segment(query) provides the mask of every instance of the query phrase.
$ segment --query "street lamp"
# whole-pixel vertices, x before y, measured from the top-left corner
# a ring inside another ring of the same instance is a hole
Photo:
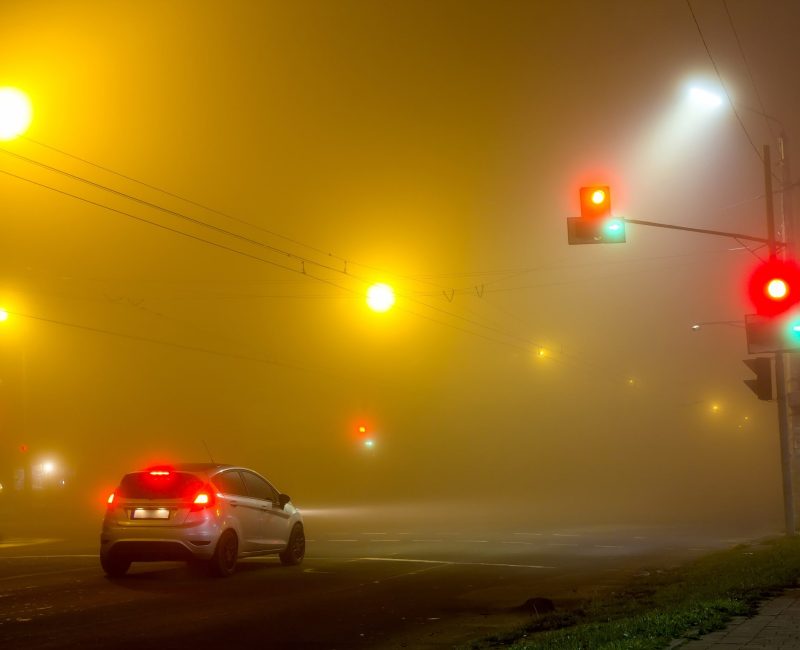
[[[703,321],[695,323],[691,325],[691,331],[699,331],[703,326],[710,325],[726,325],[734,327],[744,327],[745,325],[744,321],[738,320],[727,320],[723,321]]]
[[[1,87],[0,92],[0,140],[5,141],[13,139],[23,134],[30,125],[32,118],[32,107],[29,99],[22,91],[11,87]]]
[[[381,313],[388,311],[395,304],[395,295],[393,290],[388,284],[378,283],[369,287],[367,291],[367,304],[373,311]]]
[[[705,109],[715,109],[721,106],[723,102],[722,97],[718,94],[708,90],[699,86],[692,86],[689,90],[689,100],[695,105]]]

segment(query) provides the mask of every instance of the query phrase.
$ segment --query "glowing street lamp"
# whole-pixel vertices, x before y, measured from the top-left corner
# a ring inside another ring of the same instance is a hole
[[[0,92],[0,140],[7,141],[22,135],[28,128],[32,120],[32,106],[27,96],[20,90],[10,87],[1,87]]]
[[[718,94],[698,86],[694,86],[689,89],[689,98],[693,105],[695,105],[703,109],[715,109],[721,106],[723,102],[722,97]]]
[[[9,316],[8,312],[4,309],[0,307],[0,322],[4,322],[8,320]]]
[[[368,287],[366,300],[369,308],[376,312],[381,313],[388,311],[395,304],[395,295],[393,289],[388,285],[382,283],[378,283]]]

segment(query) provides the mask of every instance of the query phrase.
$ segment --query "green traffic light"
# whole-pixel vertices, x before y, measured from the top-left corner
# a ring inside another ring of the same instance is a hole
[[[793,347],[800,343],[800,319],[792,319],[785,328],[786,337],[791,344],[793,344],[792,348]]]
[[[610,240],[620,240],[624,241],[625,237],[625,227],[623,219],[613,218],[606,221],[603,228],[605,237]]]

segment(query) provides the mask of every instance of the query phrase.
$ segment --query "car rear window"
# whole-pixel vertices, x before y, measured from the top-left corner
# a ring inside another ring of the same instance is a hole
[[[120,497],[139,499],[174,498],[191,498],[202,487],[203,483],[197,476],[184,472],[170,472],[166,474],[153,475],[149,472],[136,472],[124,476],[119,486],[118,493]]]

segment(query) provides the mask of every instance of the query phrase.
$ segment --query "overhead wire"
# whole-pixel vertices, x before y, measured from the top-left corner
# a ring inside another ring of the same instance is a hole
[[[266,263],[288,271],[301,274],[310,279],[325,283],[351,293],[358,294],[355,290],[314,274],[310,273],[306,270],[299,270],[253,254],[171,227],[119,209],[13,173],[6,170],[0,169],[0,173],[55,192],[132,219],[194,240],[208,244],[229,252],[243,256],[253,260]],[[410,310],[404,309],[407,313],[484,339],[508,345],[507,341],[499,340]],[[505,336],[509,336],[493,327],[470,320],[421,302],[422,301],[411,301],[427,308],[464,321],[475,326],[500,333]],[[350,277],[357,277],[350,274],[344,274]],[[329,269],[338,272],[335,268]]]
[[[723,0],[722,3],[728,18],[729,24],[734,35],[738,48],[740,54],[743,61],[751,84],[755,93],[761,113],[768,131],[773,140],[776,138],[771,126],[770,120],[756,82],[748,59],[728,5],[727,0]]]
[[[287,236],[254,223],[235,216],[160,187],[135,178],[89,160],[23,135],[24,139],[36,145],[81,162],[139,185],[166,195],[230,220],[252,228],[321,254],[334,258],[347,263],[347,259]]]
[[[304,263],[365,282],[367,281],[343,269],[339,269],[245,236],[138,197],[22,155],[0,148],[1,152],[23,161],[139,204],[188,221],[244,242],[256,245],[302,263],[302,269],[298,269],[165,225],[110,206],[4,170],[0,171],[12,177],[136,220],[219,248],[261,262],[319,281],[353,294],[358,294],[354,290],[308,272]],[[526,350],[544,347],[541,343],[509,332],[493,325],[488,325],[427,303],[404,294],[399,294],[407,300],[424,308],[503,337],[499,339],[405,308],[401,309],[414,316],[490,341]],[[53,150],[145,186],[230,218],[230,216],[156,187],[137,180],[58,149],[33,141]],[[322,250],[287,238],[283,238],[316,251]],[[335,256],[347,264],[346,258]],[[366,268],[371,267],[355,263]],[[563,356],[568,356],[561,350]],[[588,366],[584,361],[582,365]]]
[[[292,272],[299,273],[308,277],[348,291],[354,291],[308,272],[305,267],[306,263],[335,273],[339,273],[367,283],[366,279],[360,278],[342,269],[338,269],[292,253],[214,225],[199,219],[126,193],[47,164],[0,147],[0,152],[49,171],[63,175],[71,179],[135,202],[142,205],[188,221],[196,225],[207,227],[216,232],[231,236],[241,241],[259,246],[303,263],[303,269],[296,269],[256,255],[164,225],[86,198],[6,171],[0,170],[8,175],[102,208],[108,209],[121,215],[221,248]],[[479,327],[506,336],[510,335],[494,327],[486,325],[412,298],[406,297],[413,303]]]
[[[727,88],[715,59],[706,40],[696,15],[692,6],[691,0],[686,0],[686,3],[702,43],[709,59],[713,67],[717,77],[740,127],[746,138],[760,162],[764,161],[763,156],[751,136]],[[780,180],[775,174],[771,171],[772,175],[777,179]]]

